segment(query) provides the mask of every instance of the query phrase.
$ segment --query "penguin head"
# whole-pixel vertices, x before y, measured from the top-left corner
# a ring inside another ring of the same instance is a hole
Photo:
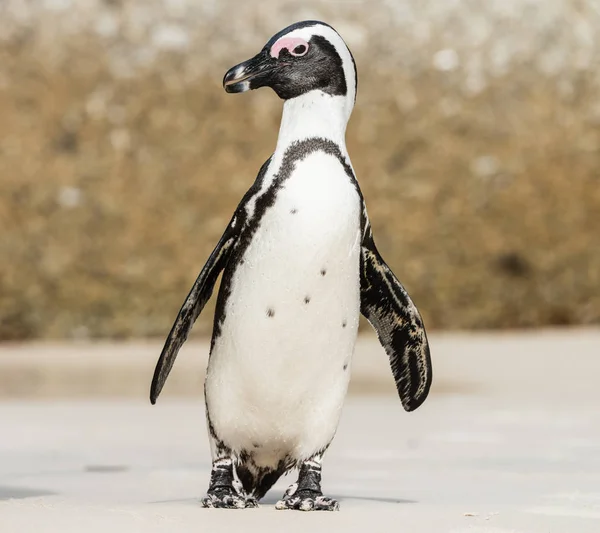
[[[328,95],[346,97],[353,106],[356,94],[357,76],[353,57],[342,38],[330,25],[317,21],[304,21],[292,25],[275,34],[256,56],[233,67],[226,74],[222,83],[228,93],[238,93],[262,87],[271,87],[281,99],[287,100],[295,98],[311,91],[320,91]]]

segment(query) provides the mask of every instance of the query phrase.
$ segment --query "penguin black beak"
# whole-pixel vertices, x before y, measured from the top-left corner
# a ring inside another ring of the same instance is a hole
[[[227,93],[239,93],[269,85],[270,73],[278,67],[278,63],[276,59],[271,57],[267,51],[263,50],[254,57],[231,68],[225,75],[223,81],[223,86]]]

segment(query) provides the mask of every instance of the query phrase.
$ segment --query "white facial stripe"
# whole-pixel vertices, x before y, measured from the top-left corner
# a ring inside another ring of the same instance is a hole
[[[337,32],[330,27],[318,24],[294,30],[284,35],[281,39],[300,38],[309,41],[312,36],[317,35],[321,36],[328,40],[334,47],[341,59],[347,87],[347,112],[349,117],[354,105],[356,83],[354,66],[352,57],[346,44]]]

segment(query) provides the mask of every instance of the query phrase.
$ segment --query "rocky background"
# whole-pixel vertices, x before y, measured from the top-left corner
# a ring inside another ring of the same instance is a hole
[[[356,0],[349,2],[249,0],[0,0],[0,339],[165,336],[182,301],[240,199],[275,144],[282,103],[268,90],[242,95],[225,95],[220,83],[226,69],[256,53],[273,33],[297,20],[313,18],[329,21],[343,35],[356,57],[359,74],[358,101],[348,131],[348,147],[364,193],[379,249],[417,302],[429,328],[499,328],[600,323],[600,1],[594,0]],[[208,333],[212,315],[209,306],[199,321],[196,332]]]

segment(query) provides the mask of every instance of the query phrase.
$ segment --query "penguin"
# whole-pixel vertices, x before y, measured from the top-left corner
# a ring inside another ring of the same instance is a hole
[[[338,511],[339,502],[323,494],[321,487],[322,459],[336,432],[350,377],[351,364],[361,313],[369,320],[387,354],[401,403],[406,411],[416,410],[427,398],[433,376],[428,339],[419,311],[376,248],[363,197],[345,145],[345,129],[356,100],[357,74],[354,58],[342,38],[330,25],[317,21],[303,21],[289,26],[273,36],[256,56],[229,69],[222,83],[227,93],[240,93],[268,86],[284,101],[280,130],[274,151],[239,204],[223,234],[192,287],[170,331],[155,370],[150,393],[151,404],[156,402],[180,349],[210,296],[221,272],[205,385],[206,418],[213,461],[208,490],[200,504],[209,508],[253,508],[281,476],[297,469],[298,477],[276,504],[277,509]]]

